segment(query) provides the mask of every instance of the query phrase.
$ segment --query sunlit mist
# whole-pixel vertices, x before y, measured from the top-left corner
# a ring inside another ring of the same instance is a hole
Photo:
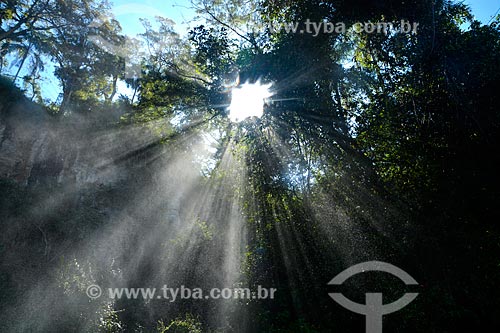
[[[229,119],[234,122],[239,122],[252,117],[262,117],[264,110],[265,99],[270,97],[273,95],[270,91],[271,84],[262,85],[258,82],[254,84],[246,83],[232,90],[232,96],[231,103],[229,107]]]

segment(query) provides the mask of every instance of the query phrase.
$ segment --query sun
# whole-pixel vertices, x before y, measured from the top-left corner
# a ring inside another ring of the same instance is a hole
[[[240,87],[233,88],[232,93],[231,103],[229,107],[229,117],[232,122],[240,122],[251,117],[263,117],[265,99],[270,97],[273,95],[270,91],[271,84],[262,85],[259,81],[253,84],[246,83],[239,86]]]

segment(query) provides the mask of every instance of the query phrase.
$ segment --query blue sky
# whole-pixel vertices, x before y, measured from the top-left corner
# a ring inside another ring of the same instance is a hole
[[[465,3],[469,5],[472,9],[472,11],[476,18],[477,19],[485,24],[488,23],[500,7],[500,0],[466,0]]]
[[[172,20],[176,23],[176,31],[182,35],[186,34],[190,27],[189,23],[196,15],[191,5],[190,0],[166,0],[162,1],[140,0],[112,0],[114,15],[121,24],[123,29],[123,33],[132,36],[145,31],[139,21],[139,18],[146,18],[153,22],[155,16],[159,16],[166,17]],[[195,26],[191,23],[191,27]]]
[[[146,17],[153,20],[156,15],[167,17],[176,22],[176,31],[182,35],[186,34],[189,28],[189,21],[193,19],[196,15],[192,9],[190,9],[191,5],[190,0],[155,0],[116,0],[112,1],[116,17],[122,25],[124,34],[134,35],[144,30],[139,22],[139,18]],[[480,21],[487,24],[500,7],[500,0],[465,0],[464,2],[470,6],[475,17]]]
[[[155,16],[161,16],[169,18],[176,22],[176,31],[182,35],[186,35],[190,28],[195,26],[200,23],[193,22],[193,18],[197,15],[191,7],[190,0],[111,0],[114,15],[121,25],[123,29],[123,33],[128,35],[133,36],[144,31],[144,30],[138,18],[147,18],[153,22]],[[488,23],[500,7],[500,0],[465,0],[464,2],[470,6],[475,17],[483,23]],[[43,93],[44,97],[53,100],[57,98],[60,89],[54,81],[54,77],[47,71],[54,71],[49,65],[45,76],[47,84],[43,84]],[[120,84],[120,90],[126,90],[123,84]]]

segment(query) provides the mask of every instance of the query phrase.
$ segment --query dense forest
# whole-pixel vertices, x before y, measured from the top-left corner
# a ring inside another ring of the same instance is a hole
[[[186,35],[180,35],[169,17],[144,18],[136,38],[125,34],[106,0],[1,0],[0,13],[0,332],[286,332],[364,332],[366,317],[338,305],[328,293],[340,292],[353,301],[365,305],[365,293],[380,292],[386,305],[411,291],[420,295],[406,307],[383,317],[383,332],[463,332],[500,330],[500,161],[497,157],[500,141],[500,15],[486,23],[475,20],[468,6],[458,1],[436,0],[321,0],[193,0],[190,9],[198,14],[196,24]],[[276,288],[274,298],[185,298],[105,297],[107,288],[160,288],[165,285],[174,288],[224,288]],[[336,275],[354,265],[374,260],[399,266],[419,283],[411,287],[389,274],[369,271],[349,279],[341,286],[328,285]],[[311,23],[345,23],[346,29],[306,31]],[[362,31],[363,23],[391,22],[386,31]],[[237,119],[231,113],[255,106],[262,115]],[[100,286],[104,292],[101,298],[89,294],[89,286]],[[418,23],[418,31],[403,31],[404,24]],[[59,92],[52,100],[43,93],[51,87]],[[247,87],[259,92],[253,101]],[[299,30],[286,31],[293,21]]]

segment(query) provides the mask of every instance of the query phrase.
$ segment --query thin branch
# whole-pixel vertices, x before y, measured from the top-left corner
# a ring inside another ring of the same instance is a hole
[[[203,3],[204,11],[214,20],[218,23],[222,25],[232,31],[241,38],[245,40],[251,44],[254,48],[256,51],[260,52],[260,48],[258,46],[255,42],[255,41],[248,37],[244,35],[228,24],[222,21],[218,18],[208,9],[206,4],[204,3],[206,2],[201,2]]]

